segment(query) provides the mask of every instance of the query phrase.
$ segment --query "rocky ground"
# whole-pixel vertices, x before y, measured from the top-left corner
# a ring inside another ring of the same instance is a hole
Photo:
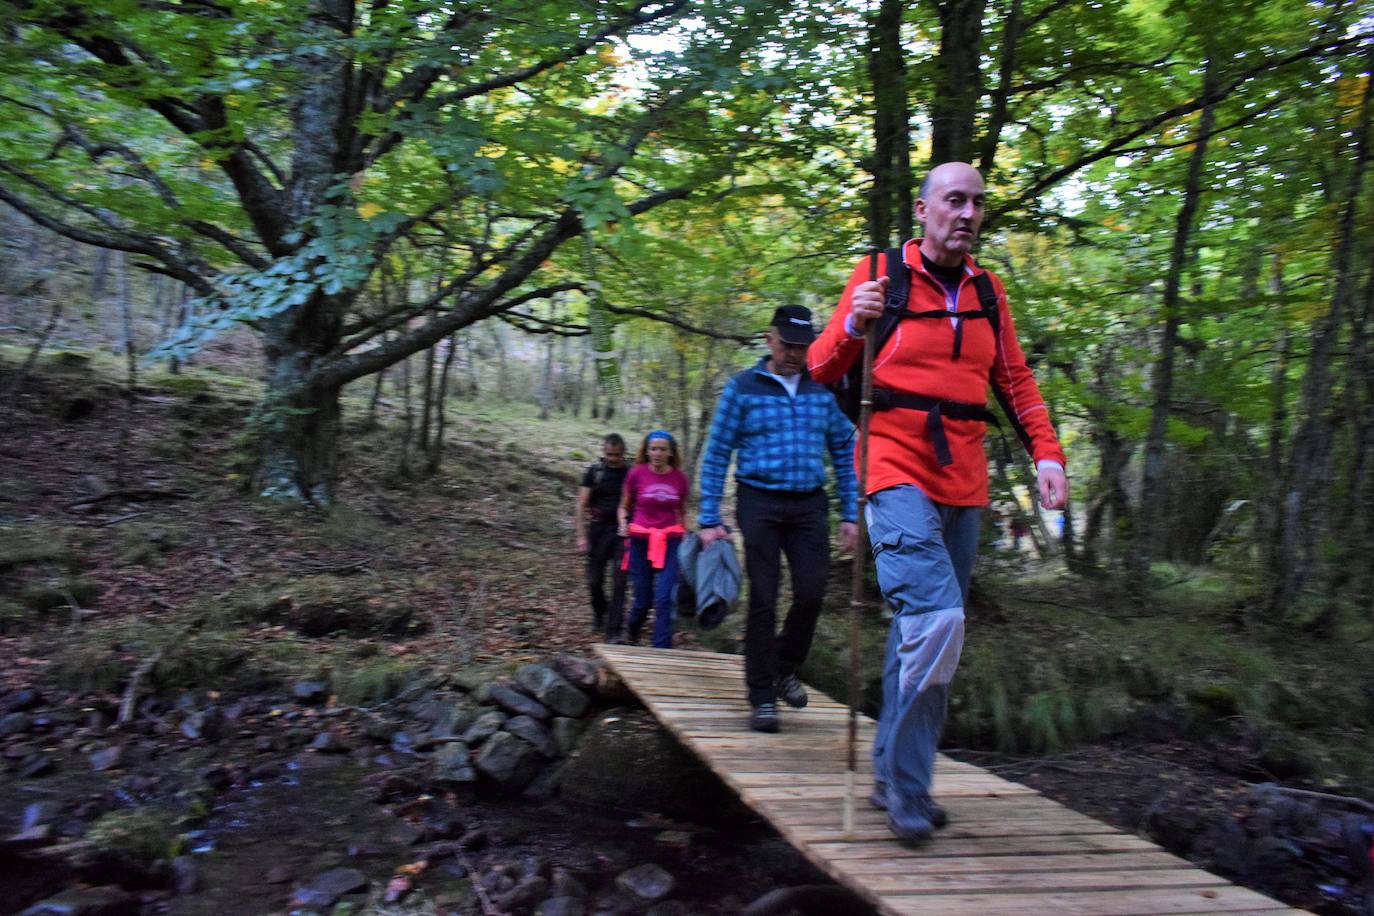
[[[842,913],[857,907],[745,809],[590,662],[591,634],[568,519],[578,472],[596,443],[588,430],[472,411],[435,478],[407,478],[383,432],[350,430],[339,509],[327,515],[248,500],[238,485],[235,439],[247,406],[194,386],[149,388],[129,407],[85,367],[52,365],[6,411],[0,454],[0,888],[0,913],[405,913]],[[1186,740],[1170,728],[1042,758],[953,751],[1241,881],[1321,913],[1361,913],[1373,907],[1365,803],[1274,789],[1223,741]],[[680,645],[696,645],[697,634],[684,627]]]

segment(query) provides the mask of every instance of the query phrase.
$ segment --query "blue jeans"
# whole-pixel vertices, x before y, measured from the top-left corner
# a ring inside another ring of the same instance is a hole
[[[678,547],[681,537],[669,537],[664,567],[655,571],[648,558],[648,539],[641,537],[629,537],[627,541],[629,549],[629,573],[633,588],[633,601],[627,627],[631,636],[637,636],[646,619],[651,597],[655,611],[651,645],[657,648],[672,648],[674,610],[674,589],[678,575]]]
[[[978,542],[981,508],[939,505],[913,485],[902,485],[875,493],[869,499],[866,518],[880,587],[894,614],[886,646],[883,673],[883,703],[873,748],[875,782],[887,784],[889,808],[917,810],[930,791],[936,750],[946,713],[949,689],[959,660],[964,634],[964,603]]]

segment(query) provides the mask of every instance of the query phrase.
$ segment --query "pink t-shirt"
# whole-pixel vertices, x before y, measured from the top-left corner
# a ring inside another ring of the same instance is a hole
[[[632,512],[630,519],[631,523],[651,528],[662,528],[677,524],[682,513],[690,485],[686,476],[680,469],[672,468],[665,474],[656,474],[648,464],[637,464],[630,468],[623,487],[629,495]]]

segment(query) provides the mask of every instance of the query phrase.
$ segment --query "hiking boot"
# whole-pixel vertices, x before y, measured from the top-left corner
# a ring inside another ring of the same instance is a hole
[[[809,698],[804,686],[794,674],[783,676],[779,681],[777,687],[777,692],[781,699],[791,707],[800,709],[807,706]]]
[[[889,829],[906,845],[920,845],[930,841],[933,837],[934,829],[932,823],[922,815],[916,814],[901,815],[889,809],[887,818]]]
[[[767,733],[777,733],[781,728],[776,705],[772,703],[762,703],[753,707],[749,722],[749,727],[756,731]]]
[[[948,814],[945,808],[937,803],[928,795],[923,795],[918,802],[927,820],[937,829],[945,827],[948,823]],[[869,801],[872,806],[880,810],[889,810],[886,784],[881,782],[875,782],[874,787],[869,796]]]

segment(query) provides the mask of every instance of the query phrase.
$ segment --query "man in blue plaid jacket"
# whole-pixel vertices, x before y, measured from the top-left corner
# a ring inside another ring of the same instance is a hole
[[[812,380],[806,370],[806,351],[815,337],[809,310],[796,304],[778,307],[765,337],[769,353],[752,368],[738,373],[727,382],[714,415],[700,473],[700,536],[705,545],[729,533],[720,516],[724,485],[732,454],[737,454],[737,523],[744,537],[746,569],[750,584],[745,643],[745,674],[751,708],[750,726],[759,732],[778,732],[777,699],[797,708],[807,705],[807,693],[794,673],[809,653],[830,566],[826,455],[834,469],[841,509],[840,541],[843,549],[854,550],[857,543],[857,485],[853,461],[853,428],[828,388]],[[776,624],[781,554],[787,555],[794,600],[779,635]]]

